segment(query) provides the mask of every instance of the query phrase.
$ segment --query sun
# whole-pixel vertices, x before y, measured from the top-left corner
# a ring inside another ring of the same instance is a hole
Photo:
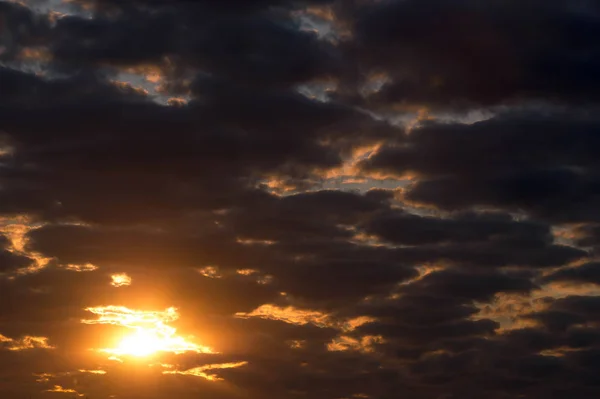
[[[172,307],[162,311],[135,310],[120,306],[89,307],[85,309],[99,317],[95,319],[82,319],[81,322],[85,324],[106,324],[120,326],[127,329],[130,333],[122,337],[120,341],[112,348],[102,348],[93,350],[109,354],[112,360],[122,361],[122,357],[146,358],[165,353],[180,354],[188,352],[203,353],[215,353],[212,349],[189,340],[192,336],[185,337],[177,334],[176,328],[167,325],[179,319],[179,314],[176,308]]]
[[[165,345],[164,340],[161,339],[155,332],[146,330],[139,329],[134,333],[122,339],[113,352],[123,355],[128,355],[138,357],[146,357],[154,354],[164,349]]]

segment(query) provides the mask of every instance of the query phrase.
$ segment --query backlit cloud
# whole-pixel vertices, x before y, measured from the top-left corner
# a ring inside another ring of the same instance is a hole
[[[215,370],[233,368],[241,367],[247,364],[247,362],[239,362],[235,363],[211,364],[185,370],[166,370],[161,373],[166,374],[173,374],[186,375],[204,378],[210,381],[218,381],[223,379],[217,376]]]
[[[131,277],[125,273],[117,273],[119,274],[115,274],[111,275],[111,285],[118,288],[119,287],[127,286],[131,285],[132,281]]]
[[[101,348],[97,350],[117,357],[122,356],[146,356],[163,353],[164,352],[178,354],[189,352],[204,353],[213,353],[210,348],[189,341],[185,338],[176,334],[176,329],[168,325],[180,318],[176,308],[169,308],[163,311],[152,311],[134,310],[118,306],[88,308],[86,310],[98,316],[98,319],[82,319],[81,322],[85,324],[109,324],[124,327],[133,331],[121,340],[115,348]]]
[[[55,348],[48,343],[48,337],[30,336],[25,336],[21,338],[15,339],[10,338],[0,334],[0,350],[19,351],[34,349],[53,349]]]
[[[68,388],[65,388],[59,385],[56,385],[49,389],[44,392],[57,393],[59,393],[72,394],[76,396],[83,397],[84,395],[77,392],[76,390]]]
[[[343,399],[584,399],[600,397],[600,153],[600,3],[595,0],[560,1],[336,0],[0,0],[0,398],[87,397],[91,398],[266,399],[295,398]]]
[[[318,311],[297,309],[290,306],[284,308],[269,304],[265,304],[248,313],[240,312],[236,313],[236,317],[244,318],[255,317],[274,320],[278,320],[293,324],[304,325],[310,323],[322,326],[326,326],[332,323],[330,320],[328,315]]]

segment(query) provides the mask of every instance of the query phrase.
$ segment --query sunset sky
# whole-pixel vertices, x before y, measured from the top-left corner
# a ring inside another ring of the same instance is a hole
[[[448,399],[591,399],[600,397],[600,236],[600,1],[589,0],[0,0],[0,399]]]

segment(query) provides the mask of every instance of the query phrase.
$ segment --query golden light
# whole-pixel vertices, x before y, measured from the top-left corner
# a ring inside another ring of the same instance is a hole
[[[192,369],[184,370],[163,371],[162,374],[175,374],[192,376],[196,377],[200,377],[210,381],[222,381],[223,379],[219,377],[210,371],[222,369],[236,368],[244,366],[248,364],[245,360],[240,362],[236,362],[217,364],[210,364],[193,368]],[[163,365],[169,368],[174,366],[168,365]]]
[[[132,281],[131,277],[125,273],[117,273],[119,274],[115,274],[111,275],[111,285],[118,288],[118,287],[127,286],[131,285]]]
[[[121,355],[125,354],[140,357],[145,357],[162,350],[164,345],[159,337],[153,332],[145,330],[139,330],[133,334],[124,338],[113,352]]]
[[[85,324],[108,324],[121,326],[134,331],[130,334],[125,335],[115,347],[98,349],[98,351],[110,354],[109,359],[120,360],[120,356],[145,357],[151,356],[162,352],[178,354],[187,352],[206,353],[214,353],[210,348],[189,341],[185,338],[176,334],[176,328],[166,325],[180,318],[176,308],[169,308],[163,311],[151,311],[135,310],[119,306],[89,307],[86,310],[99,316],[96,320],[80,320]]]
[[[0,334],[0,348],[6,349],[10,351],[19,351],[31,349],[55,349],[54,347],[48,344],[48,337],[26,336],[20,339],[13,339]]]

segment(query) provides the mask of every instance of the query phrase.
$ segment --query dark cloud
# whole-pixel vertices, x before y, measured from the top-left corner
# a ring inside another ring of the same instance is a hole
[[[364,226],[365,232],[395,244],[404,245],[420,245],[429,251],[407,250],[399,252],[424,257],[423,262],[427,259],[442,259],[466,266],[513,266],[540,267],[559,266],[584,256],[586,253],[572,247],[555,245],[548,225],[529,221],[516,221],[509,214],[491,213],[463,213],[450,218],[428,217],[419,216],[409,213],[396,212],[380,214],[366,222]],[[510,252],[505,249],[511,248]]]
[[[0,2],[0,376],[0,397],[43,397],[62,395],[156,399],[164,397],[258,398],[555,399],[597,398],[600,338],[598,291],[599,184],[598,51],[596,40],[600,10],[595,2],[423,1],[238,0],[218,1],[109,0]],[[149,350],[158,336],[167,347],[144,358],[115,352]]]
[[[596,134],[598,127],[597,120],[586,112],[563,112],[546,115],[538,111],[499,115],[491,119],[471,124],[429,122],[411,132],[404,141],[383,148],[362,165],[365,170],[396,174],[416,174],[421,178],[407,191],[406,196],[410,200],[430,204],[447,209],[457,209],[475,206],[492,206],[518,211],[526,211],[538,217],[561,221],[579,221],[596,220],[595,204],[597,200],[598,168],[593,153],[598,144]]]
[[[12,245],[10,241],[7,236],[0,235],[0,273],[3,273],[12,271],[29,266],[33,263],[33,260],[25,256],[17,254],[10,250]]]
[[[600,264],[593,262],[592,263],[588,263],[575,267],[566,269],[562,269],[551,274],[544,279],[549,282],[562,282],[585,283],[591,283],[600,284]]]
[[[578,226],[574,229],[575,242],[579,245],[583,247],[590,247],[594,249],[600,244],[600,239],[599,241],[600,233],[600,227],[596,224],[586,224]]]
[[[428,274],[411,285],[406,286],[405,290],[410,293],[423,291],[444,297],[484,302],[490,300],[495,293],[504,292],[526,293],[535,288],[535,286],[526,275],[501,273],[491,273],[487,272],[481,273],[473,272],[451,271],[441,271]]]
[[[64,68],[102,64],[120,67],[130,67],[138,65],[155,65],[171,78],[178,79],[178,73],[190,67],[199,68],[202,72],[229,78],[236,81],[263,87],[272,86],[287,86],[312,79],[330,76],[341,68],[342,62],[334,47],[325,42],[319,41],[316,34],[298,29],[298,23],[284,13],[252,12],[278,5],[267,2],[236,2],[228,6],[217,5],[212,2],[182,2],[176,6],[164,2],[139,8],[130,2],[125,8],[121,2],[104,2],[121,9],[118,14],[111,13],[91,19],[77,16],[61,17],[53,31],[52,53],[56,60]],[[155,5],[160,11],[154,10]]]
[[[368,100],[376,106],[387,106],[391,103],[404,104],[418,104],[440,108],[449,108],[512,103],[525,99],[547,100],[580,103],[599,100],[596,95],[599,80],[595,71],[599,61],[597,47],[593,37],[597,34],[599,13],[597,2],[560,3],[529,0],[518,4],[507,1],[500,1],[482,6],[479,2],[470,0],[450,2],[434,1],[388,1],[367,4],[355,10],[356,39],[352,50],[360,55],[359,61],[363,70],[389,74],[392,81]]]
[[[412,245],[457,242],[468,242],[485,241],[493,239],[529,238],[538,239],[542,241],[550,239],[549,227],[542,224],[529,222],[516,222],[508,214],[480,213],[467,213],[451,219],[446,219],[431,217],[422,217],[406,213],[396,213],[394,214],[384,214],[370,221],[364,230],[370,234],[374,234],[394,243]]]
[[[14,60],[22,49],[29,47],[33,47],[49,43],[50,21],[47,16],[34,13],[27,6],[14,2],[0,2],[0,61],[4,62]]]

